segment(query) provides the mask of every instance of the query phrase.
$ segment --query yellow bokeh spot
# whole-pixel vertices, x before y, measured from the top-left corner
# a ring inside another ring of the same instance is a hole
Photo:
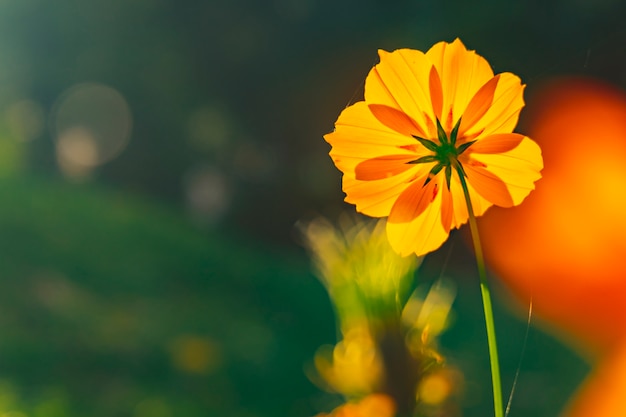
[[[361,395],[372,391],[382,382],[383,365],[377,348],[366,327],[355,327],[346,332],[344,339],[333,348],[329,347],[321,348],[315,356],[315,365],[319,374],[328,386],[334,391],[347,395]]]
[[[187,335],[177,338],[172,345],[172,359],[175,367],[184,372],[200,374],[208,374],[217,368],[221,361],[221,357],[218,346],[211,340],[205,337]]]
[[[427,405],[438,405],[444,402],[450,395],[453,389],[452,382],[442,373],[438,373],[429,376],[423,379],[418,387],[418,400]]]

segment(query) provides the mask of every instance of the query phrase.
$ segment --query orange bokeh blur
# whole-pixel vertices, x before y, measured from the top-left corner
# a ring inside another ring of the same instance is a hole
[[[563,416],[572,417],[611,417],[626,416],[626,402],[623,395],[626,391],[626,346],[625,344],[602,360],[591,375],[583,384],[577,395],[572,400]]]
[[[488,264],[513,292],[525,301],[532,297],[534,312],[545,321],[593,353],[606,353],[626,337],[626,96],[622,91],[598,81],[581,78],[567,78],[547,84],[529,103],[527,110],[530,123],[526,133],[542,147],[544,162],[543,178],[536,184],[536,189],[520,206],[508,209],[493,208],[481,219],[480,226]]]

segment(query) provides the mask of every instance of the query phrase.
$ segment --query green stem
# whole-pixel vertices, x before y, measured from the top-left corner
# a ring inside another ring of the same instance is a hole
[[[490,291],[487,279],[484,258],[475,216],[473,210],[468,188],[463,171],[458,161],[456,167],[464,193],[469,216],[469,222],[479,275],[487,335],[491,369],[495,417],[503,417],[503,408],[500,373],[495,328]]]

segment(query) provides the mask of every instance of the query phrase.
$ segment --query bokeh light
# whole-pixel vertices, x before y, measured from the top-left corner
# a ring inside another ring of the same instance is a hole
[[[530,125],[527,133],[539,143],[544,153],[545,169],[536,189],[519,208],[503,210],[494,207],[480,223],[489,264],[514,292],[527,302],[532,297],[534,311],[576,342],[595,352],[608,350],[626,336],[626,287],[624,263],[626,256],[626,195],[623,191],[626,177],[626,95],[617,88],[592,79],[575,78],[558,80],[544,87],[528,106]]]
[[[111,160],[120,154],[127,145],[130,138],[132,119],[129,105],[121,94],[117,90],[104,85],[92,83],[86,83],[73,86],[61,95],[53,108],[51,118],[51,127],[56,143],[58,163],[63,173],[72,178],[83,177],[89,174],[95,167]]]
[[[185,177],[185,187],[187,198],[187,206],[191,217],[199,226],[212,226],[219,222],[226,213],[231,204],[233,191],[228,177],[217,168],[210,166],[202,166],[190,170]]]
[[[626,404],[624,401],[624,392],[626,392],[626,346],[622,345],[600,362],[594,371],[581,387],[578,394],[572,401],[563,417],[585,417],[589,416],[598,417],[614,417],[626,415]]]

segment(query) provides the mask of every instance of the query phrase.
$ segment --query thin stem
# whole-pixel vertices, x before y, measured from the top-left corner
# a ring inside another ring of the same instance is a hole
[[[457,171],[463,189],[469,216],[469,222],[475,254],[478,269],[486,327],[490,360],[492,380],[495,417],[503,417],[503,408],[500,373],[497,346],[494,319],[490,291],[487,279],[484,258],[480,238],[467,184],[460,164],[456,162]]]

